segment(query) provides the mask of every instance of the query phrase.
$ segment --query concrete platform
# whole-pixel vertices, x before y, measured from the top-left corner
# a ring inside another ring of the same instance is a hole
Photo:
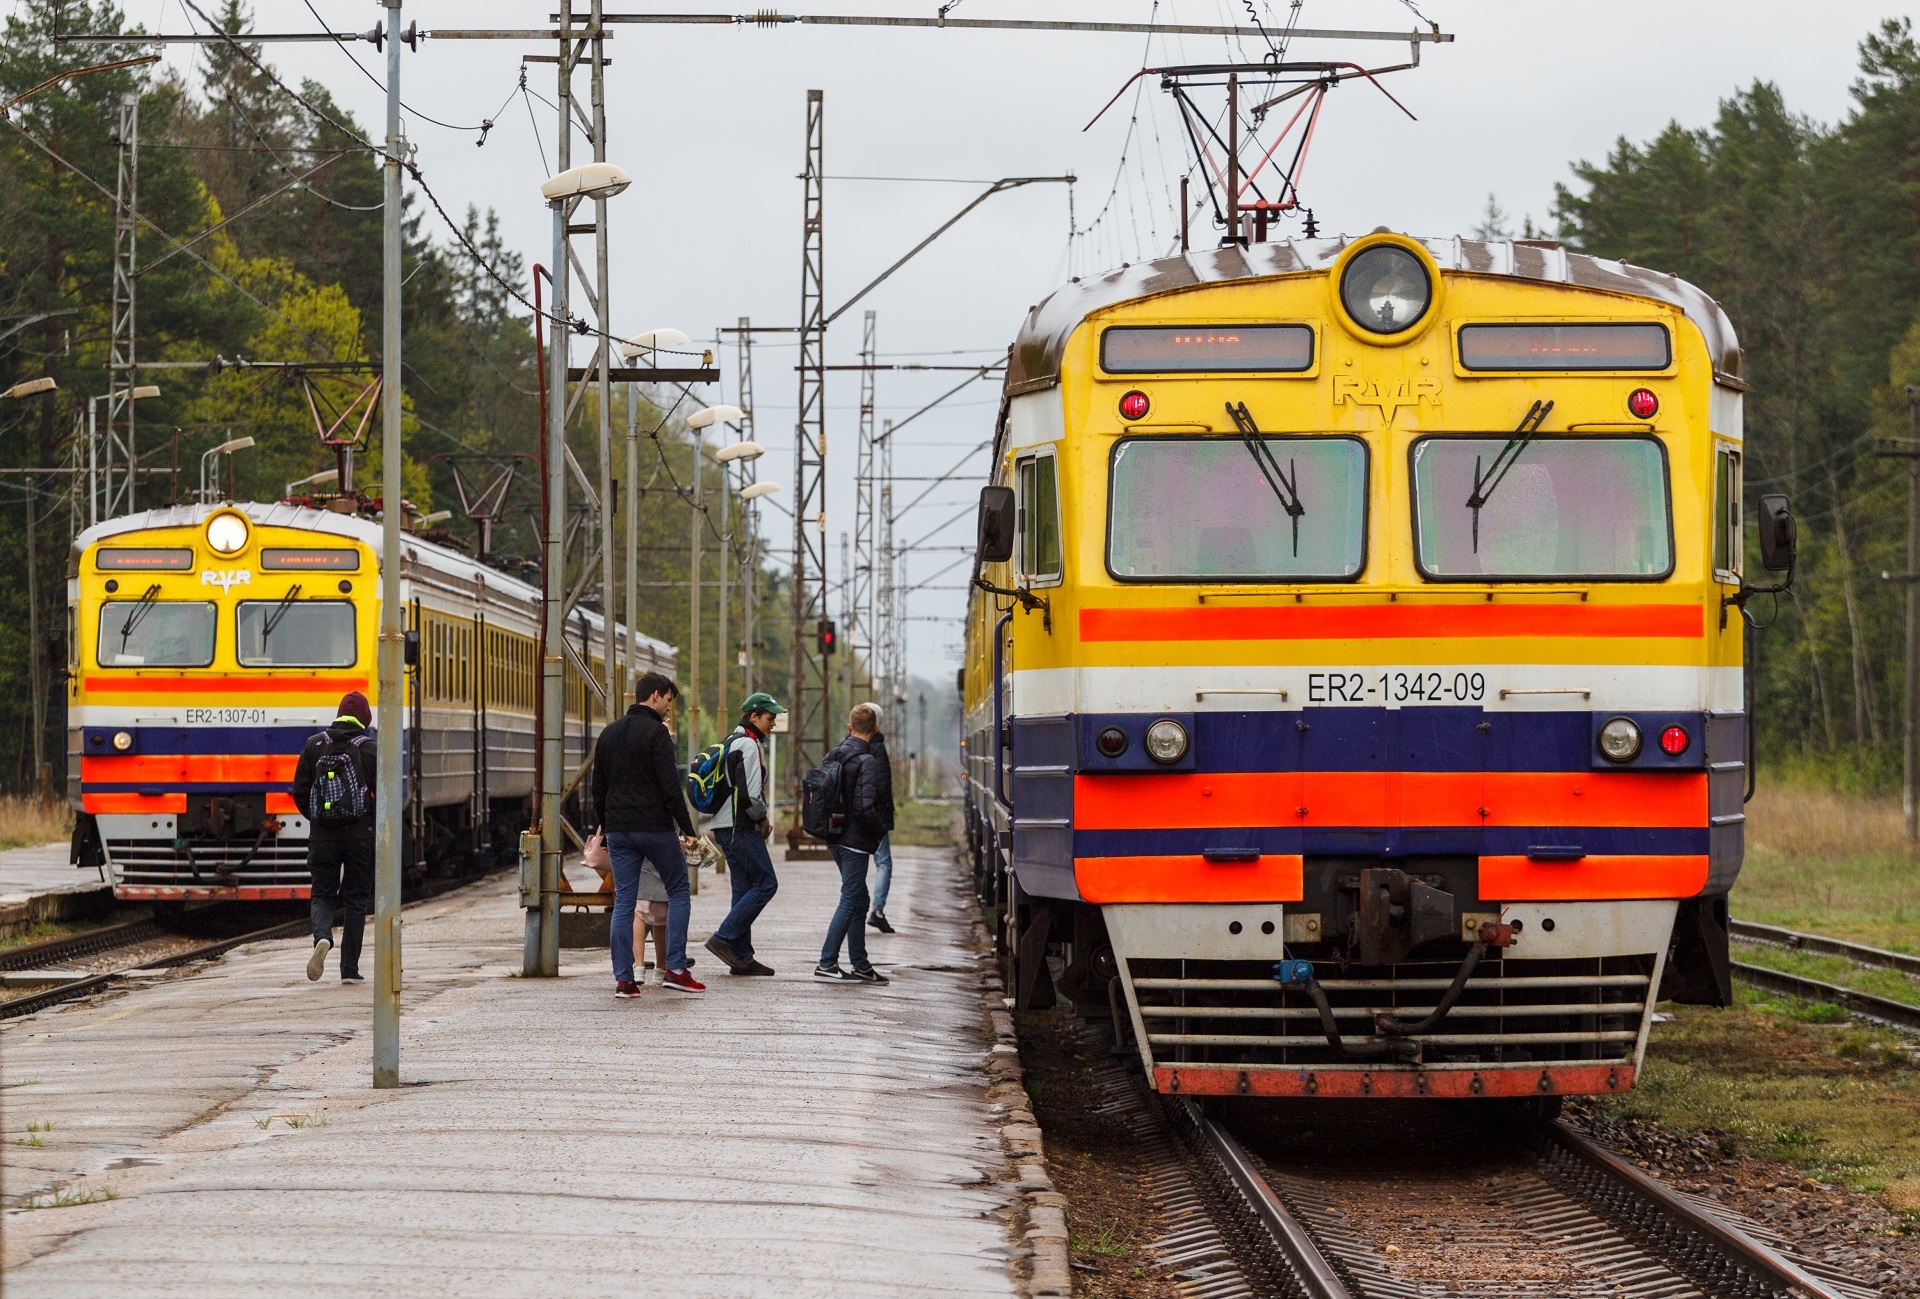
[[[244,947],[218,963],[107,999],[8,1022],[0,1030],[8,1296],[332,1295],[583,1296],[1010,1296],[1008,1216],[1018,1195],[987,1091],[989,1045],[961,881],[946,853],[897,849],[892,937],[874,935],[873,957],[895,980],[887,989],[822,985],[809,978],[838,882],[830,864],[791,864],[756,937],[777,979],[736,979],[698,961],[712,991],[699,999],[652,988],[640,1000],[614,1000],[605,953],[566,952],[559,980],[520,980],[521,916],[506,878],[427,902],[407,912],[401,1090],[370,1089],[370,986],[305,981],[303,941]],[[695,904],[694,933],[704,936],[725,912],[725,881],[711,880]],[[25,1208],[111,1193],[116,1198],[66,1207]]]
[[[16,934],[43,920],[76,919],[105,914],[113,906],[111,887],[103,881],[98,870],[80,871],[69,863],[70,846],[65,840],[44,844],[0,851],[0,937]]]

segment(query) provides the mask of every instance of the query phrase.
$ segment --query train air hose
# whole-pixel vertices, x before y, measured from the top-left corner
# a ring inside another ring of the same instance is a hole
[[[1435,1007],[1425,1018],[1410,1023],[1389,1015],[1377,1016],[1375,1022],[1376,1030],[1383,1035],[1398,1037],[1410,1037],[1432,1032],[1442,1023],[1464,992],[1465,986],[1487,949],[1488,943],[1483,940],[1474,942],[1464,958],[1451,983]]]
[[[1487,949],[1489,943],[1483,939],[1472,945],[1437,1005],[1421,1020],[1410,1022],[1387,1015],[1376,1016],[1375,1027],[1381,1038],[1348,1043],[1340,1032],[1326,994],[1312,974],[1310,961],[1288,959],[1276,965],[1275,978],[1285,986],[1303,987],[1315,1007],[1325,1037],[1330,1047],[1345,1057],[1357,1059],[1396,1058],[1407,1062],[1418,1059],[1419,1043],[1412,1039],[1435,1030],[1453,1009]]]

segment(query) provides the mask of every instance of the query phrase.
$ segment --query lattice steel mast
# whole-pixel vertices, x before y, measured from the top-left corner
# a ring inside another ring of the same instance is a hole
[[[796,806],[801,778],[833,746],[832,721],[828,707],[830,666],[815,640],[809,653],[809,635],[827,615],[825,463],[826,459],[824,246],[823,237],[823,91],[808,90],[803,202],[803,264],[799,334],[798,395],[793,496],[794,548],[792,569],[791,778]],[[789,838],[799,834],[797,823]]]

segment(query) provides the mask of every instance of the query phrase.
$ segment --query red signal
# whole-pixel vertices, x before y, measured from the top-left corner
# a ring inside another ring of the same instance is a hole
[[[1657,397],[1650,389],[1640,388],[1635,390],[1629,395],[1627,403],[1630,413],[1638,419],[1651,419],[1659,410],[1659,402]]]
[[[1690,736],[1682,726],[1674,725],[1664,729],[1659,740],[1661,749],[1670,756],[1678,756],[1684,753],[1690,745]]]
[[[1130,421],[1136,421],[1145,417],[1150,409],[1150,402],[1148,397],[1143,391],[1133,390],[1128,392],[1120,399],[1119,410],[1123,418]]]

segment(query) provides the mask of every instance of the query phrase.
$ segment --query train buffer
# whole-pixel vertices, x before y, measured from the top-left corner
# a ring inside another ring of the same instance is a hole
[[[726,912],[729,890],[712,879],[694,902],[691,949],[710,991],[698,998],[650,987],[638,999],[616,1000],[605,950],[563,949],[560,979],[521,979],[522,922],[514,877],[505,874],[407,907],[399,1090],[370,1089],[370,986],[304,979],[305,939],[256,943],[162,979],[0,1023],[8,1153],[0,1186],[10,1210],[37,1194],[58,1212],[8,1212],[5,1245],[9,1292],[246,1295],[305,1292],[319,1267],[342,1294],[609,1295],[635,1292],[784,1296],[861,1294],[1013,1295],[1006,1215],[1020,1206],[1017,1177],[988,1101],[981,986],[964,899],[947,852],[897,848],[891,936],[872,934],[869,951],[894,981],[886,988],[828,985],[809,977],[839,888],[831,865],[785,864],[779,894],[756,928],[758,955],[780,972],[775,979],[728,977],[699,945]]]

